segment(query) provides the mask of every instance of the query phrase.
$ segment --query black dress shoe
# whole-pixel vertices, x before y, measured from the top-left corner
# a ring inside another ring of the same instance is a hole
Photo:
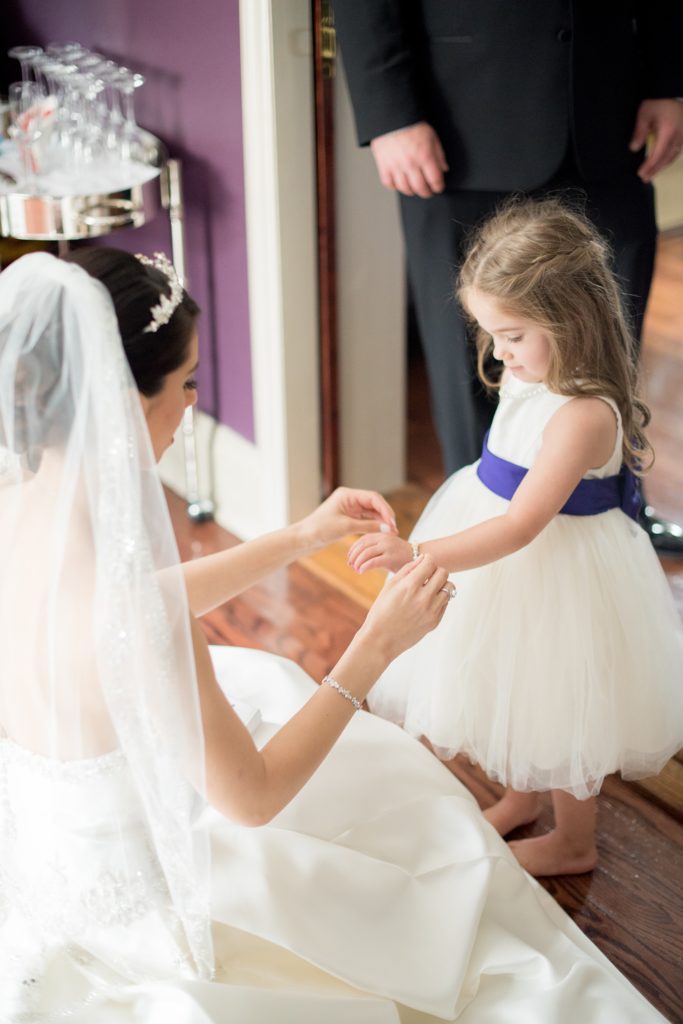
[[[656,550],[672,554],[683,555],[683,528],[675,523],[659,518],[651,506],[645,505],[640,513],[639,522],[648,534]]]

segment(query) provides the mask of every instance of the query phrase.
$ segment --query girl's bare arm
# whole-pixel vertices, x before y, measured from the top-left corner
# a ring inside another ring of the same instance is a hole
[[[612,408],[599,398],[577,398],[561,407],[546,426],[539,455],[515,493],[505,513],[453,535],[420,543],[420,548],[451,573],[475,568],[511,554],[529,544],[559,512],[579,482],[589,470],[604,465],[612,454],[616,438],[616,420]],[[381,567],[395,570],[413,555],[409,544],[397,537],[366,537],[356,542],[349,551],[349,562],[358,572]]]

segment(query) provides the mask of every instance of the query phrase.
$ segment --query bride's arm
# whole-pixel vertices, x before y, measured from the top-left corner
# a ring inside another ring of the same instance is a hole
[[[345,535],[380,531],[396,533],[396,526],[393,512],[385,500],[376,492],[339,488],[311,514],[293,525],[235,547],[182,564],[190,609],[194,615],[200,616],[240,593],[274,571],[324,546]]]
[[[208,799],[225,815],[243,824],[253,826],[265,824],[289,802],[316,770],[354,714],[353,704],[329,686],[322,685],[292,719],[285,723],[259,752],[250,735],[230,706],[217,683],[206,641],[197,623],[193,619],[192,628],[205,739]],[[387,585],[373,606],[365,622],[330,674],[359,700],[363,700],[378,677],[398,653],[408,648],[439,622],[449,600],[442,590],[447,579],[446,570],[438,569],[428,555],[404,567]]]
[[[201,616],[255,584],[274,571],[287,565],[306,554],[309,550],[299,532],[299,523],[251,541],[241,543],[229,549],[181,564],[192,615]]]

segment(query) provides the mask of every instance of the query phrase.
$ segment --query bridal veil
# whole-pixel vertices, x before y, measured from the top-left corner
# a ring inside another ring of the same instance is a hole
[[[39,886],[40,832],[29,849],[15,826],[24,801],[40,797],[17,786],[16,765],[28,757],[47,774],[68,769],[82,773],[118,757],[125,758],[133,780],[131,800],[139,802],[147,846],[160,867],[161,885],[167,888],[188,973],[208,977],[213,969],[208,906],[208,842],[205,833],[193,827],[204,804],[204,752],[185,591],[177,551],[138,395],[123,352],[113,307],[105,288],[79,267],[39,252],[19,259],[0,275],[0,680],[0,788],[3,861],[0,867],[0,909],[24,904],[36,934],[48,935],[65,915],[79,913],[86,923],[92,908],[81,890],[72,900],[73,871],[63,870],[55,859],[47,865],[53,900],[31,899],[31,885]],[[139,889],[138,865],[129,864],[123,845],[115,878],[109,879],[110,900],[134,908]],[[107,843],[126,833],[125,805],[109,823]],[[67,813],[55,806],[47,814]]]

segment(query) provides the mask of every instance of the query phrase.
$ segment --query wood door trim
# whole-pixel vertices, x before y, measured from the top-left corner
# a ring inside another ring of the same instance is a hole
[[[334,118],[334,57],[329,58],[323,55],[323,31],[330,32],[332,13],[330,0],[313,0],[314,74],[317,205],[317,227],[320,373],[322,486],[325,497],[339,484],[340,476],[339,408],[337,343],[336,234],[335,201]]]

